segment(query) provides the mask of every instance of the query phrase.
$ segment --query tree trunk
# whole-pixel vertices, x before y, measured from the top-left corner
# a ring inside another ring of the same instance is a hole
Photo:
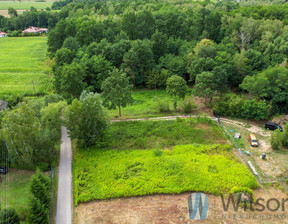
[[[119,110],[119,115],[121,118],[121,106],[118,106]]]

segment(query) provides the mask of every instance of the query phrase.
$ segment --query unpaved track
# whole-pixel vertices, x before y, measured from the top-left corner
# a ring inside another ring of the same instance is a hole
[[[72,174],[71,165],[72,159],[71,140],[68,136],[66,127],[62,127],[61,130],[62,137],[61,141],[60,156],[60,160],[59,173],[57,203],[56,220],[56,224],[71,224],[72,222]]]

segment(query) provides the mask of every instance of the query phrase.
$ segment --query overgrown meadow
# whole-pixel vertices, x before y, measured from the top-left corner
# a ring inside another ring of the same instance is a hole
[[[52,87],[49,65],[45,62],[46,58],[47,42],[47,38],[43,37],[31,37],[27,38],[0,38],[0,46],[1,52],[6,52],[0,55],[0,99],[4,99],[8,100],[16,96],[20,97],[24,96],[39,95],[47,93]],[[34,83],[35,89],[34,91],[33,83]]]
[[[74,203],[85,202],[97,199],[103,199],[154,194],[177,194],[188,191],[198,191],[215,194],[219,194],[230,190],[234,187],[258,188],[258,184],[255,178],[242,163],[237,160],[223,136],[215,124],[207,119],[194,118],[174,121],[158,121],[124,122],[113,123],[106,139],[106,145],[88,149],[78,149],[74,159]],[[213,144],[215,142],[221,144]]]

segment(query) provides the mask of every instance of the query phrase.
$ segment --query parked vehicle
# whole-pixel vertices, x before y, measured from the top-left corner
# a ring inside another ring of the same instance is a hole
[[[7,174],[8,173],[8,169],[5,167],[0,167],[0,174]]]
[[[279,129],[282,133],[283,130],[281,126],[275,123],[271,122],[266,122],[265,124],[265,128],[271,130],[276,130]]]
[[[253,134],[249,134],[249,141],[251,146],[253,147],[257,147],[258,145],[258,143],[255,135]]]

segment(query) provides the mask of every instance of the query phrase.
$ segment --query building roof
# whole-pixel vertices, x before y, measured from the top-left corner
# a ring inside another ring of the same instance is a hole
[[[49,30],[46,28],[42,28],[30,26],[30,27],[22,31],[23,34],[24,32],[31,33],[35,33],[43,31],[47,32]]]
[[[0,35],[7,35],[7,33],[3,32],[0,31]]]
[[[0,100],[0,110],[6,110],[4,109],[8,107],[8,102],[6,101]]]

